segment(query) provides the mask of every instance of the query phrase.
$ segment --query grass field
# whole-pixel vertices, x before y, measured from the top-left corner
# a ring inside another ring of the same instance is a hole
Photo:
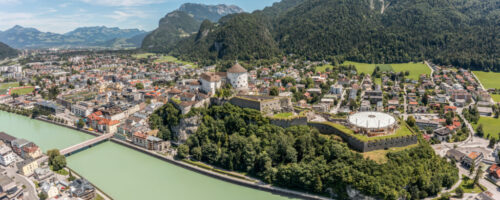
[[[490,94],[492,98],[495,102],[500,102],[500,94]]]
[[[28,87],[26,88],[12,89],[11,92],[11,94],[13,94],[17,93],[19,95],[23,95],[32,93],[34,91],[34,87]]]
[[[134,58],[139,59],[147,58],[149,56],[155,56],[155,54],[153,53],[144,53],[140,54],[136,54],[132,55]]]
[[[0,95],[5,94],[9,93],[8,92],[8,89],[14,87],[18,87],[19,85],[19,83],[17,82],[11,82],[7,83],[0,83]]]
[[[162,56],[153,62],[157,63],[168,62],[172,62],[181,63],[186,65],[190,65],[194,68],[198,68],[198,65],[195,64],[190,62],[179,60],[176,58],[172,56],[166,56],[162,55]]]
[[[412,145],[411,145],[403,147],[396,147],[390,148],[386,150],[378,150],[362,153],[364,158],[368,158],[380,164],[387,162],[387,157],[386,155],[391,152],[395,152],[402,151],[404,150],[413,148],[418,146],[420,144],[414,144]]]
[[[322,72],[322,73],[326,71],[326,69],[332,69],[333,67],[333,66],[329,64],[327,65],[317,66],[315,69],[316,72]]]
[[[500,77],[500,73],[494,72],[472,71],[474,73],[485,88],[485,89],[494,88],[500,88],[500,80],[499,82]]]
[[[186,65],[190,65],[194,68],[198,68],[198,65],[195,64],[190,62],[179,60],[176,58],[172,56],[160,55],[159,58],[154,61],[154,63],[172,62],[181,63]],[[149,56],[156,56],[156,54],[152,53],[144,53],[140,54],[136,54],[132,55],[134,58],[139,59],[147,58]]]
[[[279,113],[274,115],[273,117],[276,118],[282,118],[282,119],[291,117],[292,115],[293,117],[293,113],[289,112],[285,112],[287,113]]]
[[[373,64],[353,62],[349,61],[345,61],[342,65],[354,65],[359,73],[372,74],[377,65],[380,69],[382,71],[391,71],[400,72],[409,71],[410,73],[411,74],[407,77],[414,80],[418,80],[420,75],[422,74],[426,74],[430,75],[431,71],[430,68],[423,63],[410,63],[388,64]]]
[[[474,180],[464,175],[463,174],[462,181],[459,186],[460,187],[463,189],[464,193],[477,193],[475,194],[482,192],[481,188],[477,185],[474,184]],[[480,186],[483,187],[484,189],[484,186]],[[455,193],[455,191],[452,192]]]
[[[494,137],[498,140],[499,139],[500,127],[500,118],[484,117],[481,116],[477,124],[472,124],[474,129],[476,129],[479,124],[482,124],[484,133],[485,133],[484,137],[487,138],[489,134],[490,137]]]

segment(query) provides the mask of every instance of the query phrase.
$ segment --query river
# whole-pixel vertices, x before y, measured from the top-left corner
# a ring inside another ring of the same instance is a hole
[[[68,157],[68,166],[83,176],[113,198],[117,200],[160,199],[176,199],[235,200],[252,200],[263,199],[267,200],[282,199],[289,199],[286,197],[233,184],[193,172],[112,142],[105,142],[96,146],[82,151]],[[16,137],[26,139],[34,142],[41,147],[43,151],[55,148],[61,149],[92,138],[92,136],[81,132],[21,116],[0,111],[0,130]]]

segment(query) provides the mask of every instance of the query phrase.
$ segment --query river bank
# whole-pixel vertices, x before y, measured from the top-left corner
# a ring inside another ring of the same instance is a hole
[[[274,186],[260,182],[254,182],[219,173],[190,164],[171,158],[165,156],[158,153],[154,152],[124,141],[112,137],[111,142],[140,152],[146,154],[155,158],[169,163],[188,170],[207,176],[221,180],[227,182],[238,185],[271,193],[291,198],[310,199],[328,199],[328,198],[296,191],[294,191]],[[90,131],[79,129],[75,127],[70,126],[39,117],[35,119],[45,122],[68,128],[88,134],[94,136],[98,136],[98,134]],[[228,170],[227,173],[231,173]]]

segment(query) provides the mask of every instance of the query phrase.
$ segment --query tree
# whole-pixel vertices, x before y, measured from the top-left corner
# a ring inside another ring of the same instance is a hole
[[[458,187],[455,191],[456,197],[461,198],[463,198],[464,191],[463,190],[461,187]]]
[[[488,146],[489,148],[493,148],[497,142],[497,139],[495,137],[491,137],[489,141],[489,145]]]
[[[66,165],[66,160],[65,156],[61,155],[58,149],[47,150],[47,156],[49,157],[48,162],[51,167],[52,165],[52,169],[55,171],[57,171],[64,168]]]
[[[136,89],[140,90],[144,89],[144,87],[143,83],[136,83],[135,88],[136,86]]]
[[[85,125],[85,123],[83,119],[79,119],[77,123],[77,127],[78,129],[82,129]]]
[[[177,154],[178,158],[182,159],[186,158],[189,154],[189,146],[185,145],[186,144],[183,144],[179,145],[179,146],[177,150]]]
[[[277,87],[272,87],[269,92],[269,95],[272,96],[278,96],[279,95],[279,91]]]
[[[39,199],[42,200],[46,200],[48,197],[46,193],[44,192],[42,192],[38,194]]]
[[[481,124],[480,123],[476,129],[477,134],[479,137],[483,137],[484,136],[483,125]]]
[[[469,176],[472,176],[474,172],[475,168],[475,166],[476,165],[472,164],[469,169]]]
[[[478,184],[480,178],[481,179],[482,177],[484,172],[483,171],[479,166],[476,171],[476,174],[474,178],[474,185]]]
[[[409,116],[407,119],[407,124],[411,127],[415,126],[416,122],[415,118],[413,116]]]
[[[201,147],[196,147],[191,150],[191,154],[193,157],[195,159],[200,161],[202,157],[202,152]]]
[[[66,160],[65,156],[61,155],[57,155],[59,156],[56,156],[52,162],[53,164],[53,169],[54,171],[58,171],[64,168],[65,166],[66,168]]]
[[[51,99],[56,99],[60,92],[59,88],[57,87],[59,86],[53,86],[53,87],[49,89],[49,91],[48,98]]]

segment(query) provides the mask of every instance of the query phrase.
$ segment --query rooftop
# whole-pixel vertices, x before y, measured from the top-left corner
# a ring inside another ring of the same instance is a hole
[[[358,112],[348,117],[348,122],[353,125],[358,127],[365,128],[383,128],[389,126],[394,125],[396,121],[394,117],[388,114],[379,112]]]

